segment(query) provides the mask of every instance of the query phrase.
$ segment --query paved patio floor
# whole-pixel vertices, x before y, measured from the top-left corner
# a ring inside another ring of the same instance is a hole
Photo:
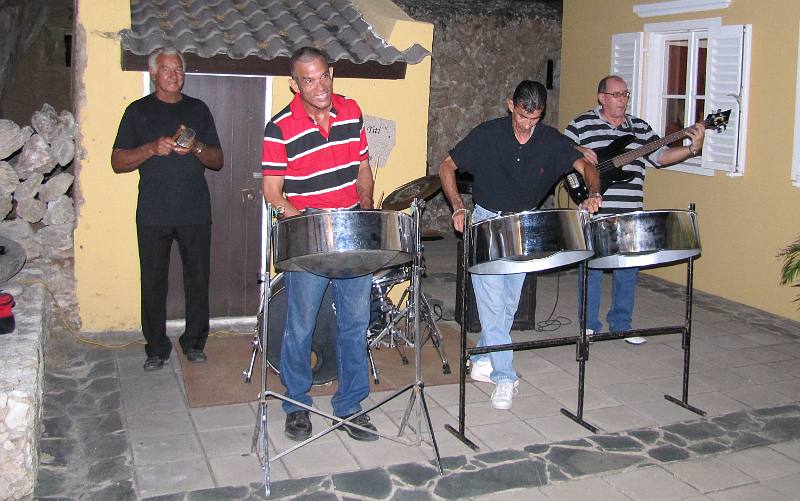
[[[308,499],[672,499],[800,499],[800,387],[800,324],[695,291],[689,403],[707,412],[705,419],[664,399],[665,392],[680,397],[683,356],[679,334],[654,337],[638,347],[619,340],[593,343],[587,367],[584,418],[601,429],[596,435],[560,414],[560,408],[577,409],[577,367],[574,345],[516,352],[515,366],[522,380],[511,411],[494,411],[489,402],[491,384],[468,382],[466,392],[466,435],[481,448],[475,453],[443,428],[458,425],[458,386],[432,386],[424,389],[446,474],[440,478],[433,467],[433,452],[428,435],[420,446],[406,446],[386,439],[360,444],[338,430],[270,464],[273,495]],[[144,373],[142,346],[113,350],[81,344],[56,325],[48,348],[41,467],[35,495],[40,499],[260,499],[263,495],[263,471],[251,447],[258,405],[254,403],[189,409],[177,359],[157,373]],[[575,270],[539,275],[536,316],[540,330],[513,332],[516,341],[568,336],[578,333]],[[460,330],[452,318],[455,298],[455,240],[449,237],[425,242],[427,271],[422,290],[442,309],[441,324]],[[634,328],[683,324],[684,288],[642,275],[638,291]],[[403,395],[370,413],[372,421],[384,433],[395,434],[409,399]],[[272,454],[293,444],[283,436],[283,414],[274,400],[269,406],[268,432]],[[330,398],[316,398],[317,406],[330,412]],[[325,427],[322,418],[314,416],[315,432]],[[110,333],[106,339],[131,339],[119,333]],[[443,342],[458,343],[458,337],[450,334]],[[372,393],[370,403],[389,393]],[[246,361],[230,370],[243,371]]]

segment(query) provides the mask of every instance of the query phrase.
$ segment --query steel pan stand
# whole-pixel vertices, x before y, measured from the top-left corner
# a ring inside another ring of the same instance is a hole
[[[579,312],[580,335],[577,340],[576,345],[576,359],[579,365],[578,378],[578,395],[577,408],[575,414],[564,408],[560,409],[561,413],[575,422],[597,434],[598,428],[583,419],[586,364],[589,357],[589,341],[586,330],[586,314],[588,290],[588,278],[589,268],[586,260],[581,267],[582,295],[582,305]]]
[[[270,280],[269,260],[265,259],[265,269],[261,299],[261,321],[256,327],[257,337],[253,342],[253,349],[248,370],[244,371],[245,380],[249,382],[257,352],[261,351],[261,373],[258,414],[254,430],[251,451],[256,454],[262,464],[265,495],[269,497],[270,491],[269,463],[280,458],[345,425],[375,434],[386,439],[405,445],[420,447],[422,440],[422,427],[424,423],[427,427],[435,455],[438,472],[443,474],[440,455],[424,394],[424,383],[422,379],[421,356],[421,343],[415,343],[415,382],[406,386],[366,409],[352,415],[346,419],[327,413],[267,389],[267,349],[269,324]],[[305,410],[322,416],[334,422],[334,424],[270,458],[269,455],[267,398],[290,402]],[[407,392],[411,392],[410,398],[396,436],[387,435],[380,432],[374,432],[352,422],[356,418],[377,408]],[[419,305],[418,298],[422,255],[420,231],[420,208],[423,202],[416,198],[412,206],[415,249],[412,263],[411,290],[408,301],[413,304],[415,337],[419,338]],[[266,241],[264,256],[271,256],[271,237],[274,224],[274,212],[271,204],[267,204]],[[410,426],[409,419],[417,399],[421,403],[416,408],[416,426]],[[413,441],[401,437],[406,426],[413,429],[415,436]]]

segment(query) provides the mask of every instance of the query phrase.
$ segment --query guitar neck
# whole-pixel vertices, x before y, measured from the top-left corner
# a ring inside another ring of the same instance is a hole
[[[621,167],[629,164],[638,158],[657,150],[663,146],[685,137],[690,127],[688,127],[672,133],[664,137],[646,144],[646,145],[619,155],[611,159],[614,167]]]

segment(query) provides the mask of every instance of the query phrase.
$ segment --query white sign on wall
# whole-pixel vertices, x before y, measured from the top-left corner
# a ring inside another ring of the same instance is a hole
[[[396,126],[395,121],[367,115],[364,115],[364,122],[370,154],[370,166],[377,168],[384,167],[388,162],[390,154],[396,143]]]

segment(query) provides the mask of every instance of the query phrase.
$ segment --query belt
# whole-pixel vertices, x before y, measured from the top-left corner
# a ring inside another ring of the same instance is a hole
[[[502,216],[506,216],[518,214],[525,211],[526,210],[520,211],[495,211],[487,209],[486,209],[493,213],[498,217]]]

